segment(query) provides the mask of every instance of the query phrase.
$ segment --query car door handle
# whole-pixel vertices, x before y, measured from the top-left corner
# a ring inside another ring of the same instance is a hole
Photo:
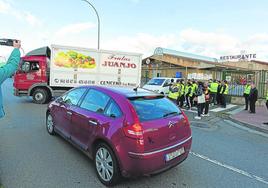
[[[67,112],[68,115],[72,115],[72,112],[68,111]]]
[[[93,120],[89,120],[89,122],[88,120],[89,124],[94,125],[95,126],[99,124],[97,122]]]

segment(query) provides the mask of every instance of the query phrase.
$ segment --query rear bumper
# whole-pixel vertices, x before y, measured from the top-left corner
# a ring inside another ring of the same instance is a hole
[[[122,175],[126,177],[134,176],[139,176],[155,174],[166,170],[175,166],[179,164],[187,158],[191,147],[192,140],[192,136],[191,136],[174,145],[158,150],[152,152],[144,153],[140,153],[128,152],[128,156],[127,161],[121,162],[125,164],[126,165],[122,165],[126,168],[122,169],[121,168],[122,174]],[[171,153],[181,148],[184,147],[185,152],[181,155],[167,162],[166,163],[165,156],[166,154]]]

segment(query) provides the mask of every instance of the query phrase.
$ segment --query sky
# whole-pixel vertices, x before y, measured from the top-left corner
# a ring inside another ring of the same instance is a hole
[[[240,54],[242,50],[248,53],[257,53],[257,60],[268,61],[268,26],[267,22],[268,14],[268,0],[238,0],[234,1],[228,0],[129,0],[90,0],[97,10],[100,17],[100,48],[107,50],[116,50],[143,53],[143,58],[152,55],[156,47],[160,47],[217,58],[227,55],[235,55]],[[25,52],[44,46],[49,46],[55,44],[93,48],[97,48],[97,18],[92,8],[86,3],[81,0],[0,0],[0,38],[13,38],[21,40]],[[10,52],[11,48],[0,46],[0,56],[7,56]]]

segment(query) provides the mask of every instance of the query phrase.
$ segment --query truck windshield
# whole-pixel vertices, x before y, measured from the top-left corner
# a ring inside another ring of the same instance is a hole
[[[162,79],[156,78],[157,79],[152,79],[146,84],[149,85],[158,85],[158,86],[162,85],[165,80],[166,79]]]

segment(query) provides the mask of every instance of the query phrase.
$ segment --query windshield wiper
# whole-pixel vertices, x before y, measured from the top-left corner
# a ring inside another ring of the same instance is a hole
[[[172,115],[178,114],[180,113],[173,111],[175,112],[170,112],[163,115],[163,117],[166,117]]]

